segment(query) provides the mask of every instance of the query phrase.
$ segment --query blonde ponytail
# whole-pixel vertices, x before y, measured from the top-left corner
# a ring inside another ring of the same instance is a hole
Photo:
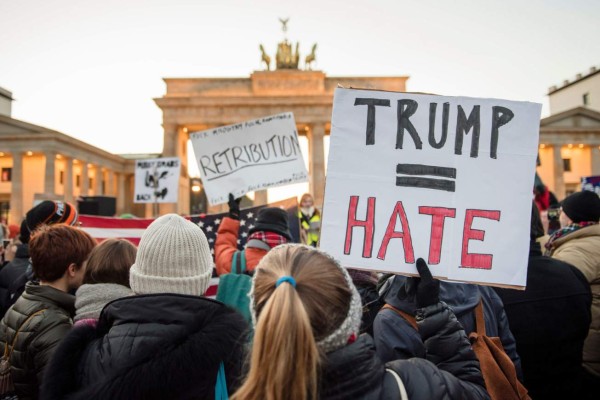
[[[296,400],[317,399],[317,371],[319,355],[309,318],[295,289],[292,285],[285,283],[275,289],[263,308],[257,323],[251,357],[250,372],[244,385],[237,391],[231,400],[256,400],[260,399],[273,400],[285,399]]]
[[[257,318],[249,371],[244,383],[230,399],[235,400],[315,400],[319,397],[318,388],[318,373],[321,355],[319,341],[325,338],[342,324],[349,309],[352,295],[344,274],[329,257],[307,246],[295,245],[283,245],[271,250],[261,261],[257,267],[253,283],[253,307]],[[276,285],[278,279],[288,275],[296,285],[289,281]]]

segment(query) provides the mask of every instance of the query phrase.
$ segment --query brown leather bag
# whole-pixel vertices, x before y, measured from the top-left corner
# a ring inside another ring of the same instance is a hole
[[[475,309],[476,325],[476,332],[472,332],[469,337],[473,349],[480,363],[481,372],[485,382],[486,388],[492,400],[531,400],[527,390],[517,378],[516,369],[513,362],[506,353],[499,337],[487,337],[486,332],[482,300]],[[419,330],[415,317],[386,303],[383,308],[391,309],[401,316],[416,330]]]
[[[531,400],[527,390],[517,378],[516,369],[513,362],[506,353],[499,337],[488,337],[486,334],[484,313],[481,299],[475,310],[476,324],[476,332],[472,332],[469,336],[472,347],[480,362],[480,366],[487,390],[492,400]]]

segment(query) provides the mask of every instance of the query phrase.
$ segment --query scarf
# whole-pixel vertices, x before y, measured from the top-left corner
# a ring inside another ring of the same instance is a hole
[[[553,248],[553,243],[558,239],[568,234],[576,231],[582,228],[598,224],[598,222],[592,221],[587,221],[585,222],[573,223],[560,229],[553,234],[551,236],[548,241],[545,245],[546,250],[545,255],[549,255]]]
[[[253,233],[248,237],[248,241],[254,239],[259,240],[267,244],[271,248],[278,246],[276,245],[284,244],[288,243],[288,239],[283,236],[273,232],[263,231],[258,231]]]
[[[107,303],[117,299],[134,295],[133,291],[129,288],[118,284],[106,283],[99,284],[84,284],[77,290],[75,303],[76,313],[74,321],[85,319],[98,319],[102,310]]]

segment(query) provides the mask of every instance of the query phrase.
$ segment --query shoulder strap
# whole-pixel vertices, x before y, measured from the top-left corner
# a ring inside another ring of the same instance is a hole
[[[5,349],[4,356],[10,357],[13,351],[19,334],[23,327],[34,317],[42,313],[48,309],[42,309],[30,315],[20,326],[17,330],[11,344],[10,349],[8,347],[8,339],[5,344]]]
[[[240,258],[239,256],[240,262],[240,266],[239,271],[240,274],[244,274],[246,271],[246,261],[245,250],[243,250],[239,252],[240,254]]]
[[[226,382],[226,378],[225,374],[224,365],[221,361],[219,368],[216,381],[215,390],[215,400],[228,400],[228,392]]]
[[[382,308],[385,309],[389,309],[395,312],[406,320],[414,329],[418,331],[418,326],[415,317],[401,310],[394,307],[389,304],[385,304]]]
[[[478,304],[475,309],[476,329],[477,334],[480,336],[485,336],[486,334],[485,322],[483,306],[483,302],[480,298],[480,300]]]
[[[240,264],[239,255],[240,251],[235,251],[233,255],[231,269],[230,273],[238,274],[241,272],[237,272],[240,270]]]
[[[400,396],[400,400],[408,400],[408,397],[406,389],[401,379],[397,373],[392,369],[388,368],[386,368],[386,372],[388,372],[393,376],[397,383],[399,391]]]

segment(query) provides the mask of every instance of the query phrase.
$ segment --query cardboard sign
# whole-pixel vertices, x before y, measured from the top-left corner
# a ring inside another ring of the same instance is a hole
[[[176,203],[178,200],[178,194],[180,171],[181,166],[179,158],[176,157],[172,158],[160,158],[154,159],[136,160],[135,179],[134,203]]]
[[[295,122],[292,112],[276,115],[190,134],[190,137],[209,203],[214,205],[228,202],[228,194],[232,193],[236,198],[253,191],[307,181],[308,175],[299,145]]]
[[[538,144],[541,105],[524,102],[345,89],[337,89],[335,93],[320,247],[336,257],[347,267],[416,275],[415,260],[420,257],[426,261],[435,276],[452,280],[521,287],[526,285],[532,193]]]

